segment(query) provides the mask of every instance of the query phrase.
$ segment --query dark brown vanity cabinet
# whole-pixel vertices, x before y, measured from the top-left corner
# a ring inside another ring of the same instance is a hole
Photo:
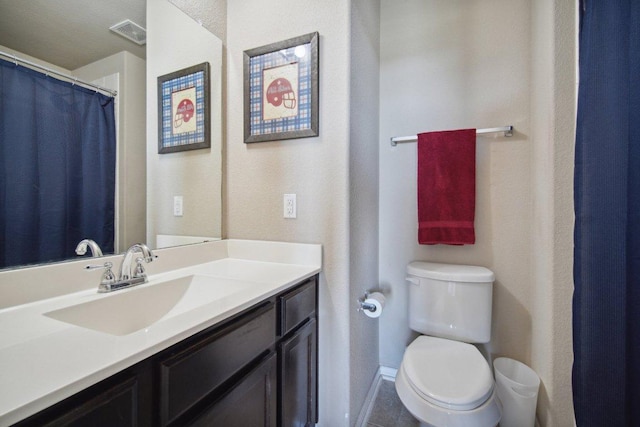
[[[20,426],[153,426],[288,427],[311,426],[317,422],[317,316],[318,276],[316,275],[280,294],[270,298],[151,357],[19,423]]]

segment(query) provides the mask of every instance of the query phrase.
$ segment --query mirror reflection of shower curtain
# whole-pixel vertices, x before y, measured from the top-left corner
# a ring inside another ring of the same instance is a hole
[[[91,238],[100,245],[104,253],[113,253],[114,233],[114,205],[116,142],[113,98],[82,87],[58,80],[14,63],[0,60],[0,268],[5,267],[73,258],[76,244],[84,238]]]

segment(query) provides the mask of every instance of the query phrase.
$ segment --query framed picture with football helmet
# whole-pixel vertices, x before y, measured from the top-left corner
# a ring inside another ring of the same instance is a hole
[[[162,154],[210,147],[209,80],[209,64],[206,62],[158,77],[158,153]]]
[[[283,41],[244,51],[244,143],[250,143],[318,136],[318,107],[319,79],[318,70],[319,48],[319,34],[315,32]]]

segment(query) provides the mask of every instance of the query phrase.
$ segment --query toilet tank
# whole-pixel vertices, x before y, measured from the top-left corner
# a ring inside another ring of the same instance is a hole
[[[459,265],[413,261],[407,267],[409,290],[409,325],[411,329],[423,334],[472,343],[486,343],[490,341],[491,333],[493,272],[486,268],[478,266]]]

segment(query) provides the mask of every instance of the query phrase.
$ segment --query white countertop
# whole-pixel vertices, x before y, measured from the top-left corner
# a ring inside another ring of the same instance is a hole
[[[266,242],[258,242],[256,247],[241,241],[222,241],[228,256],[217,260],[151,275],[147,284],[106,294],[96,294],[97,285],[89,289],[14,306],[0,310],[0,426],[9,425],[38,412],[140,361],[279,292],[320,271],[321,253],[319,245],[301,245],[311,247],[310,257],[283,256],[280,263]],[[197,294],[187,295],[164,316],[150,326],[125,335],[117,336],[70,324],[45,316],[49,312],[82,303],[154,286],[165,281],[192,275],[196,275],[207,283],[214,283],[225,288],[224,294],[213,298],[204,298]],[[275,243],[279,250],[289,244]],[[248,249],[240,251],[231,245]],[[301,246],[292,243],[292,250]],[[0,275],[0,291],[2,291],[2,279]]]

